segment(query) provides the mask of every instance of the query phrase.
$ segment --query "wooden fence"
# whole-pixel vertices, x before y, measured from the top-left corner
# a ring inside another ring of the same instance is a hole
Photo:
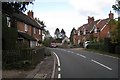
[[[35,65],[44,59],[45,55],[45,48],[39,48],[37,49],[29,49],[15,50],[3,50],[2,53],[2,63],[3,69],[6,68],[4,69],[9,68],[7,69],[12,68],[19,68],[24,67],[30,65]]]

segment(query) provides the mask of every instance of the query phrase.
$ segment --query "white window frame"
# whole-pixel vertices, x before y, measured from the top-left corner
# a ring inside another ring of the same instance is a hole
[[[82,34],[86,35],[86,29],[84,29],[84,33]]]
[[[82,35],[80,33],[80,29],[78,32],[78,36]]]
[[[24,26],[26,33],[28,30],[28,25],[26,23]]]
[[[7,17],[7,26],[10,27],[11,27],[10,17]]]
[[[39,28],[39,35],[41,35],[41,30]]]
[[[94,33],[97,33],[97,28],[95,28],[94,31]]]
[[[32,28],[34,29],[34,34],[36,34],[36,28]]]

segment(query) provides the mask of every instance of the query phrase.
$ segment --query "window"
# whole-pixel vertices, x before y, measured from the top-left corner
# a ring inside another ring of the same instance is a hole
[[[10,27],[11,27],[10,17],[7,17],[7,26]]]
[[[28,31],[28,25],[26,23],[25,25],[24,28],[25,26],[25,31]]]
[[[36,29],[34,27],[34,34],[36,34]]]
[[[95,28],[94,31],[94,33],[97,33],[97,28]]]
[[[78,36],[80,36],[81,35],[79,30],[78,32]]]
[[[83,34],[86,35],[86,31],[85,28]]]
[[[39,28],[39,35],[41,35],[41,30]]]

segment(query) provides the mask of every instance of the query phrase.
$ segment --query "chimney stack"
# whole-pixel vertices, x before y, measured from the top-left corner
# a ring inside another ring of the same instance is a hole
[[[88,24],[89,24],[93,22],[94,22],[94,17],[92,17],[88,16]]]
[[[114,15],[113,12],[112,14],[110,10],[109,17],[111,19],[115,18],[114,17]]]
[[[29,17],[33,18],[34,13],[33,12],[32,10],[29,10],[27,13]]]

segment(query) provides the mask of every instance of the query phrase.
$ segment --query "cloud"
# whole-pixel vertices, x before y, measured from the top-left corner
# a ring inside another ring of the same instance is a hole
[[[99,19],[103,19],[108,18],[109,11],[112,9],[112,6],[115,2],[115,0],[108,0],[110,1],[106,0],[36,0],[36,2],[37,4],[42,3],[43,6],[44,4],[44,7],[49,7],[45,4],[48,3],[55,4],[60,2],[61,4],[61,2],[66,4],[66,5],[70,4],[70,6],[69,7],[73,9],[66,10],[61,6],[60,5],[56,6],[55,5],[56,9],[63,8],[60,10],[56,10],[48,8],[50,10],[43,11],[43,10],[39,10],[38,7],[40,7],[40,9],[42,9],[40,5],[34,5],[35,13],[34,15],[41,20],[45,21],[46,27],[47,25],[46,29],[48,29],[53,37],[54,35],[55,29],[58,28],[61,30],[63,28],[65,31],[68,37],[70,36],[70,33],[73,27],[77,28],[76,29],[86,23],[87,23],[87,20],[88,16],[94,16],[95,20]],[[112,12],[114,12],[113,10]]]
[[[70,33],[73,27],[77,27],[76,28],[80,26],[82,23],[81,22],[81,18],[83,17],[81,17],[75,12],[70,11],[72,12],[65,11],[67,12],[57,12],[53,11],[55,12],[43,13],[45,12],[39,12],[35,14],[36,16],[40,18],[40,20],[46,21],[45,22],[46,26],[47,24],[47,29],[50,30],[52,36],[53,36],[56,28],[59,28],[61,31],[62,27],[66,32],[67,36],[70,36]]]

